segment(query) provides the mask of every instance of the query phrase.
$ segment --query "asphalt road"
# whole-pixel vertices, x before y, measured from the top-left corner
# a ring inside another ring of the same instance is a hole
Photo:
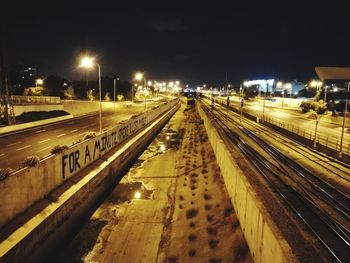
[[[83,138],[86,133],[91,131],[95,132],[99,132],[99,114],[98,112],[91,115],[72,119],[49,125],[38,127],[34,127],[28,130],[22,131],[0,136],[0,168],[9,168],[14,169],[19,167],[24,159],[30,155],[35,155],[42,158],[50,154],[51,149],[57,145],[69,145]],[[121,107],[121,105],[117,106],[116,111],[112,110],[103,111],[102,118],[103,129],[114,126],[114,125],[123,120],[129,119],[132,115],[143,112],[145,111],[144,104],[135,104],[130,107],[126,107],[124,103]],[[148,107],[158,104],[149,102]]]
[[[293,125],[293,131],[307,138],[314,139],[316,123],[315,115],[311,112],[307,113],[303,113],[297,110],[283,109],[280,107],[270,107],[266,105],[264,113],[265,118],[273,118],[275,122],[279,121],[284,122],[285,126],[288,130],[291,130]],[[329,115],[321,115],[321,117],[318,124],[317,135],[320,142],[325,145],[329,145],[330,147],[339,149],[340,140],[342,128],[342,117],[332,117]],[[253,115],[261,117],[263,110],[263,106],[261,102],[255,101],[245,101],[243,111]],[[350,149],[350,118],[347,118],[345,125],[343,144],[343,152],[347,153]],[[238,97],[231,97],[231,106],[239,109]],[[225,97],[220,99],[222,99],[226,101]]]

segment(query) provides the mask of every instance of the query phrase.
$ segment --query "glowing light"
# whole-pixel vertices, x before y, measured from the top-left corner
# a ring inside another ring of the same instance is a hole
[[[80,67],[87,68],[93,68],[94,60],[94,58],[86,56],[81,59]]]
[[[320,87],[323,83],[321,81],[313,80],[310,82],[310,86],[313,87]]]
[[[135,75],[135,80],[139,81],[143,79],[143,73],[137,72]]]
[[[166,135],[166,139],[169,140],[170,138],[169,134],[167,137]]]
[[[246,81],[245,80],[244,85],[248,87],[254,85],[259,85],[265,87],[267,85],[272,86],[274,82],[274,79],[269,79],[267,80],[258,80]]]
[[[291,90],[292,88],[292,84],[291,83],[287,83],[285,86],[286,89]]]
[[[166,148],[167,147],[163,144],[160,145],[160,150],[161,152],[165,152]]]
[[[43,79],[38,78],[37,80],[36,78],[36,84],[39,85],[43,85],[43,81],[44,83]]]
[[[141,192],[137,191],[136,191],[134,195],[135,200],[136,199],[140,199],[141,197]]]
[[[284,83],[280,81],[278,82],[277,82],[276,86],[277,88],[281,88],[283,84]]]
[[[152,86],[152,81],[148,81],[147,84],[148,86]]]

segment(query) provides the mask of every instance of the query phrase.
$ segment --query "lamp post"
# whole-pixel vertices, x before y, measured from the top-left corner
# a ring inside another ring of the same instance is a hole
[[[282,81],[278,81],[276,84],[276,88],[278,89],[282,88],[283,84],[283,82]],[[284,98],[284,89],[282,89],[282,94],[283,98],[282,103],[282,108],[283,110]]]
[[[146,81],[145,74],[143,73],[137,72],[135,75],[135,80],[140,81],[143,79],[143,84],[144,82],[143,86],[145,90],[146,88]],[[144,101],[145,103],[145,109],[147,108],[146,103],[146,95]],[[145,95],[147,94],[143,94]]]
[[[345,125],[345,121],[347,113],[348,101],[348,99],[346,99],[344,112],[343,115],[343,121],[341,135],[340,143],[339,154],[340,159],[342,156],[343,141]],[[350,80],[347,85],[347,90],[349,93],[350,84]]]
[[[325,86],[325,90],[324,99],[324,103],[326,103],[326,98],[327,86]]]
[[[266,84],[266,88],[263,101],[263,107],[262,120],[264,123],[264,116],[265,108],[266,94],[268,90],[269,84]]]
[[[98,68],[99,87],[99,128],[100,134],[102,131],[102,111],[101,92],[101,71],[100,66],[97,62],[96,64]],[[85,56],[87,57],[83,57],[79,66],[87,69],[89,69],[93,68],[94,62],[94,58]]]
[[[240,106],[240,123],[242,122],[242,118],[243,104],[243,89],[241,84],[240,86],[240,98],[239,102]]]
[[[315,123],[316,127],[315,125],[315,131],[313,144],[313,148],[317,149],[316,148],[317,144],[317,132],[318,124],[320,119],[320,115],[316,113],[315,112],[316,125]]]
[[[115,101],[116,97],[116,78],[114,78],[114,83],[113,81],[114,86],[113,84],[114,88],[114,112],[116,108],[115,102],[117,101]]]
[[[39,78],[37,79],[36,80],[36,87],[41,86],[42,86],[44,81],[42,80],[44,79]]]

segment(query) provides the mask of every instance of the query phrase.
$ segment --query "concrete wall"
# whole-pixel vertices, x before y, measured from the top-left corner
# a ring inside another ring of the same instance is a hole
[[[99,101],[91,101],[85,100],[87,101],[81,100],[62,100],[63,109],[71,114],[76,115],[86,114],[87,113],[99,111]],[[105,109],[112,109],[114,104],[114,102],[106,102],[102,101],[102,108]],[[123,103],[127,103],[125,102],[118,102],[118,104]]]
[[[207,131],[209,140],[213,148],[219,165],[233,206],[237,214],[246,240],[250,249],[254,262],[264,262],[269,263],[274,262],[298,262],[291,250],[289,246],[272,220],[262,202],[238,165],[238,164],[243,157],[236,152],[230,151],[215,128],[200,107],[197,107],[201,117],[204,121],[204,124]]]
[[[27,167],[14,172],[0,182],[1,201],[0,206],[1,215],[0,220],[0,228],[16,216],[43,198],[51,191],[95,161],[102,157],[122,142],[133,136],[148,125],[165,112],[177,104],[177,99],[166,104],[163,104],[147,112],[133,118],[127,121],[121,122],[114,127],[102,133],[95,138],[71,146],[63,152],[44,159],[35,167]]]
[[[61,239],[67,236],[71,232],[74,225],[80,221],[97,201],[99,197],[116,184],[118,178],[120,179],[122,170],[126,168],[128,164],[142,152],[144,148],[152,139],[154,135],[168,120],[176,111],[180,105],[176,105],[166,115],[160,117],[150,125],[146,127],[137,135],[129,139],[127,144],[110,153],[105,156],[104,160],[100,159],[92,164],[89,169],[84,171],[75,177],[73,184],[64,184],[50,194],[55,200],[14,232],[4,241],[0,245],[0,262],[38,262],[43,261],[45,254],[49,253],[57,244]]]

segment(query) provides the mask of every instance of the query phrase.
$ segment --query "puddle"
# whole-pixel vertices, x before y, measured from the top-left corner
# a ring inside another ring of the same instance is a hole
[[[108,198],[108,202],[113,202],[111,203],[119,204],[125,202],[129,202],[133,200],[142,199],[152,199],[154,190],[150,190],[145,187],[142,182],[132,182],[128,183],[119,183]]]
[[[145,162],[150,160],[156,156],[165,152],[172,149],[177,150],[181,144],[185,131],[185,129],[180,129],[179,132],[173,130],[166,127],[162,129],[162,130],[157,136],[154,140],[139,158],[132,166],[131,168],[133,169],[141,167],[144,163]]]

